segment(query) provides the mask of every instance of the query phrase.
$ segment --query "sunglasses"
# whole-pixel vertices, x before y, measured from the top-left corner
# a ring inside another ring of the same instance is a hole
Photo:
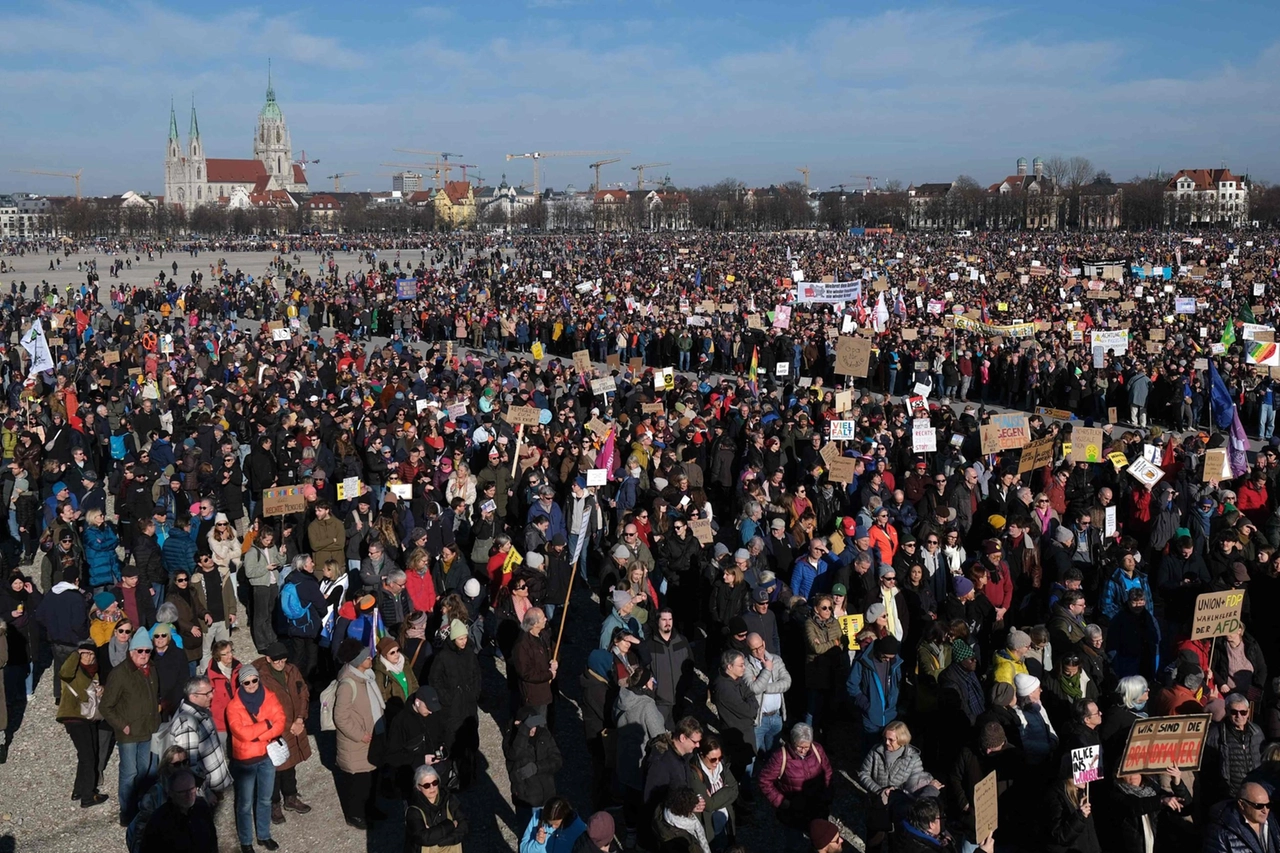
[[[171,636],[166,633],[155,633],[152,635],[152,639],[167,639]]]
[[[152,655],[152,650],[150,649],[136,649],[131,651],[131,653],[137,654]]]
[[[418,784],[419,789],[428,789],[435,788],[439,786],[438,780],[435,781],[430,781]]]
[[[1248,717],[1250,713],[1248,709],[1238,710],[1233,710],[1235,709],[1229,711],[1230,716],[1235,717]]]
[[[816,608],[819,611],[829,611],[833,608],[829,605],[823,605]]]
[[[1271,805],[1269,802],[1265,803],[1256,803],[1240,797],[1239,801],[1244,804],[1258,811],[1270,810]]]
[[[248,684],[259,684],[259,678],[247,678],[240,681],[241,685]]]
[[[707,757],[703,760],[709,765],[716,765],[720,763],[722,759],[719,755],[716,757]]]

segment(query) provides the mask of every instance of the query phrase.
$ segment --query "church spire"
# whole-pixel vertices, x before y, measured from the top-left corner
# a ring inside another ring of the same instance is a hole
[[[171,116],[169,134],[169,139],[175,142],[179,140],[178,128],[177,124],[175,106],[171,97]]]
[[[266,98],[268,103],[272,103],[275,102],[275,94],[272,80],[271,67],[271,60],[269,57],[268,62],[268,85],[266,93]]]
[[[193,95],[192,100],[191,119],[189,136],[192,141],[197,141],[199,138],[199,131],[196,110]]]

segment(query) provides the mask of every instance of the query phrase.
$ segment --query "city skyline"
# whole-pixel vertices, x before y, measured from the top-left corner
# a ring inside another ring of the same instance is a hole
[[[416,162],[393,148],[460,151],[487,182],[531,183],[531,165],[504,154],[556,150],[627,150],[632,153],[602,170],[602,182],[635,184],[635,163],[671,162],[646,174],[691,187],[733,177],[752,187],[803,179],[796,167],[808,166],[812,188],[877,184],[947,181],[966,173],[984,185],[1010,174],[1017,157],[1085,156],[1119,182],[1155,171],[1220,166],[1271,181],[1280,176],[1275,144],[1278,119],[1265,108],[1280,96],[1280,41],[1248,41],[1248,33],[1275,31],[1280,10],[1260,3],[1171,3],[1154,17],[1135,0],[1078,3],[1066,17],[1044,2],[1005,12],[977,4],[869,4],[852,17],[832,16],[821,3],[794,2],[781,17],[772,4],[709,2],[690,9],[661,0],[640,4],[578,0],[506,0],[475,9],[451,5],[390,4],[353,13],[335,3],[320,3],[308,15],[269,16],[250,6],[179,12],[160,4],[23,3],[0,12],[0,45],[9,59],[10,98],[0,109],[0,148],[13,169],[83,170],[83,193],[163,192],[163,161],[171,96],[181,112],[194,94],[205,148],[212,156],[246,158],[272,57],[275,89],[290,122],[294,154],[321,160],[307,171],[313,191],[333,187],[324,175],[354,171],[344,190],[390,189],[387,162]],[[542,160],[542,187],[589,189],[593,175],[587,158]],[[73,192],[70,180],[6,172],[2,189],[64,195]]]

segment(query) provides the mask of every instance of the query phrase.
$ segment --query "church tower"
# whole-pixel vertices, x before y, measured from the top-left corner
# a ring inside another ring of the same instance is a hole
[[[189,183],[187,195],[194,205],[199,205],[208,201],[206,187],[207,178],[205,157],[199,131],[197,116],[193,97],[189,135],[189,160],[187,168],[187,176]]]
[[[271,177],[271,188],[276,189],[286,189],[293,184],[292,154],[289,134],[284,117],[276,101],[269,65],[268,84],[265,103],[259,114],[254,145],[254,157],[263,163],[267,172]]]
[[[167,203],[176,204],[185,203],[185,191],[186,169],[183,156],[174,106],[171,101],[171,116],[165,163],[165,198]]]

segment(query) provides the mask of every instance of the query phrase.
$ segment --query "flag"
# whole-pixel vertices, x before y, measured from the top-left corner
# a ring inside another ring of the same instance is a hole
[[[702,273],[700,268],[696,271],[695,284],[695,288],[700,291],[702,283]]]
[[[1224,349],[1228,349],[1235,343],[1236,339],[1233,322],[1228,320],[1225,325],[1220,341]]]
[[[984,295],[981,300],[980,321],[985,324],[990,323],[990,319],[987,307],[988,306]]]
[[[758,346],[754,346],[751,360],[749,368],[749,377],[753,388],[753,392],[758,394]]]
[[[1257,321],[1252,309],[1251,305],[1246,302],[1241,307],[1238,315],[1238,319],[1245,323],[1256,324]]]
[[[1228,442],[1228,461],[1234,478],[1245,475],[1249,469],[1247,454],[1249,442],[1239,416],[1238,410],[1233,406],[1231,427]]]
[[[884,293],[882,290],[879,294],[873,319],[873,327],[877,333],[881,333],[885,331],[889,317],[889,313],[886,306]]]
[[[614,454],[615,438],[614,430],[611,427],[596,458],[596,468],[605,468],[606,474],[606,479],[611,482],[614,478],[614,467],[612,463]]]
[[[77,308],[75,312],[75,318],[77,329],[77,335],[83,336],[89,325],[89,318],[82,308]]]
[[[1219,429],[1225,429],[1231,426],[1235,412],[1235,405],[1229,390],[1216,369],[1214,360],[1209,358],[1209,384],[1211,411],[1211,418]]]
[[[30,377],[42,372],[49,371],[54,368],[54,361],[45,335],[40,320],[36,319],[30,329],[23,337],[21,345],[31,358],[31,366],[28,376]]]

